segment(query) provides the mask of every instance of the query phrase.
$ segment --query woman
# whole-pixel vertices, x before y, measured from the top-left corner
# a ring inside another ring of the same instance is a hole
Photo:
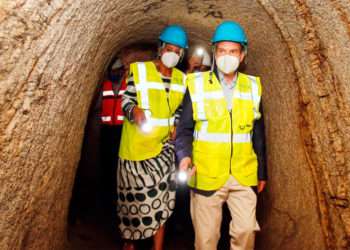
[[[185,92],[185,78],[182,72],[174,68],[184,54],[184,50],[187,46],[187,36],[183,28],[177,25],[172,25],[165,28],[159,38],[161,42],[159,50],[159,59],[143,63],[135,63],[131,65],[127,85],[127,89],[123,97],[122,107],[126,117],[123,129],[119,157],[117,177],[118,189],[118,201],[117,210],[120,221],[119,227],[122,237],[126,242],[123,248],[125,250],[135,249],[133,240],[145,239],[153,236],[153,250],[163,250],[164,224],[171,214],[175,205],[175,157],[173,141],[175,137],[174,127],[179,113],[179,108]]]

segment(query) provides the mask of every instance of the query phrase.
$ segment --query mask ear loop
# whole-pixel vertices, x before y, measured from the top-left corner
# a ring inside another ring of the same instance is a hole
[[[157,58],[160,59],[161,57],[161,50],[165,47],[165,43],[161,41],[159,41],[158,50],[157,54]]]

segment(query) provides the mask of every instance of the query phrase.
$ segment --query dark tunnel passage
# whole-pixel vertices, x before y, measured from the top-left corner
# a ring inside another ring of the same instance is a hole
[[[142,1],[63,1],[59,0],[43,1],[14,0],[1,2],[0,7],[0,53],[2,62],[0,66],[0,191],[0,249],[69,249],[70,245],[68,220],[71,202],[74,198],[74,184],[79,178],[79,161],[84,153],[84,138],[95,97],[96,89],[117,52],[128,45],[138,43],[157,43],[158,32],[168,24],[175,23],[183,25],[188,32],[191,44],[200,43],[209,46],[209,41],[215,26],[223,20],[231,19],[241,23],[246,30],[249,40],[248,55],[244,71],[262,78],[264,107],[268,152],[269,181],[267,190],[259,199],[258,215],[262,230],[257,238],[257,249],[349,249],[350,224],[349,189],[350,184],[349,163],[350,142],[349,138],[349,103],[350,91],[347,84],[350,78],[350,66],[349,30],[350,4],[347,0],[333,1],[301,0],[279,1],[251,0],[247,1],[200,0],[182,1],[158,0]],[[185,231],[176,227],[191,222],[182,216],[178,221],[174,215],[167,245],[175,240],[179,230],[189,238],[193,237],[191,231]],[[114,240],[113,230],[109,228],[108,236],[102,233],[101,242]],[[97,208],[90,213],[90,217],[104,214]],[[99,230],[96,225],[88,231]]]

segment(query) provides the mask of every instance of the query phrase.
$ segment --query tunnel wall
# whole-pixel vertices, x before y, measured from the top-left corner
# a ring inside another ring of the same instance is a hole
[[[348,249],[350,232],[349,192],[349,110],[350,90],[348,86],[350,71],[350,3],[345,0],[234,1],[190,0],[177,1],[163,0],[132,1],[52,0],[6,0],[0,2],[0,186],[0,249],[61,249],[65,247],[67,215],[74,177],[80,154],[82,136],[90,102],[95,88],[114,52],[128,44],[141,41],[154,42],[161,29],[168,23],[180,23],[187,29],[191,40],[208,43],[215,26],[224,19],[233,19],[240,22],[246,29],[250,42],[246,72],[262,76],[264,89],[263,98],[268,144],[269,182],[268,190],[261,198],[260,216],[262,231],[259,235],[258,249]]]

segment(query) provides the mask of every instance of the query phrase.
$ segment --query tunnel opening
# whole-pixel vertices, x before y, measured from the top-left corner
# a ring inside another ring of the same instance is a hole
[[[91,103],[89,113],[85,127],[85,131],[80,162],[77,170],[71,203],[69,220],[73,226],[75,219],[70,216],[76,217],[83,216],[85,211],[87,220],[89,225],[81,225],[76,231],[72,230],[71,236],[75,248],[85,244],[84,239],[89,238],[97,232],[107,232],[109,239],[104,241],[109,243],[108,247],[113,246],[113,242],[121,247],[121,240],[118,233],[115,214],[115,199],[109,197],[106,204],[106,197],[101,199],[96,193],[105,197],[106,193],[98,191],[98,179],[111,187],[111,176],[115,176],[115,169],[107,175],[110,178],[100,177],[106,173],[94,174],[96,175],[88,177],[89,173],[80,173],[89,168],[86,166],[92,162],[83,158],[85,154],[91,156],[92,151],[87,148],[89,144],[94,144],[94,138],[90,138],[97,134],[90,126],[96,126],[96,121],[100,119],[97,106],[99,88],[97,88]],[[181,235],[180,248],[176,247],[174,249],[193,249],[194,234],[190,217],[189,216],[189,196],[188,189],[182,187],[178,187],[176,208],[174,214],[167,224],[166,245],[173,247],[177,236]],[[260,75],[260,71],[264,72],[262,77],[275,82],[276,74],[268,69],[269,67],[267,63],[250,59],[256,57],[256,52],[260,57],[264,57],[272,61],[279,56],[283,56],[287,62],[289,55],[282,41],[276,40],[281,38],[276,35],[277,37],[273,44],[279,42],[279,48],[286,50],[277,52],[270,48],[268,43],[264,44],[259,44],[259,48],[249,48],[249,57],[240,68],[241,72]],[[271,205],[271,198],[268,193],[264,193],[259,198],[257,216],[263,228],[267,226],[265,224],[268,219],[266,215],[270,213]],[[225,249],[229,247],[229,227],[230,215],[226,204],[224,207],[224,216],[221,231],[222,236],[219,243],[219,249]],[[138,49],[141,44],[143,49],[150,48],[155,54],[157,43],[154,42],[150,43],[146,38],[118,50],[116,54],[121,55],[120,51],[125,50],[132,53],[134,49]],[[80,188],[89,187],[91,192],[95,194],[95,207],[91,207],[91,195],[87,195],[81,202],[86,204],[85,209],[79,208],[79,205],[75,204],[79,199],[75,194],[80,191],[75,190],[80,184]],[[196,38],[190,41],[191,46],[199,45],[210,48],[209,34],[207,38],[201,38],[203,35],[202,31],[192,31],[192,35]],[[264,235],[258,232],[257,239],[257,245],[258,249],[266,249]],[[151,245],[150,240],[138,242],[140,249],[149,248]],[[266,133],[268,134],[269,122],[269,100],[262,99],[267,103],[266,111],[267,129]],[[185,72],[187,65],[186,57],[178,67]],[[288,69],[284,69],[290,77],[293,73],[294,69],[290,65],[286,65]],[[138,56],[131,56],[130,62],[137,61]],[[95,244],[106,238],[97,236]],[[289,101],[280,99],[282,107]],[[295,79],[292,75],[289,80],[292,85]],[[268,84],[265,96],[270,94],[269,86]],[[86,237],[80,234],[85,230]],[[112,186],[115,188],[115,177]],[[155,57],[153,53],[153,58],[150,57],[146,59],[152,59]],[[97,249],[102,246],[95,245]],[[264,49],[263,53],[258,49]],[[93,187],[92,182],[97,187]],[[91,208],[89,212],[87,207]],[[89,139],[92,143],[88,143]]]
[[[127,3],[120,1],[16,1],[0,4],[0,24],[5,36],[0,36],[1,46],[0,52],[5,63],[0,65],[0,108],[1,112],[0,123],[1,180],[2,189],[0,210],[5,218],[0,223],[0,229],[5,232],[0,238],[0,249],[62,249],[65,244],[69,203],[76,173],[89,106],[92,102],[95,89],[114,53],[128,44],[136,42],[155,42],[159,32],[166,24],[178,23],[186,28],[192,41],[208,44],[214,27],[223,20],[230,19],[240,22],[246,29],[249,39],[249,47],[246,73],[262,76],[264,108],[268,149],[269,182],[267,192],[260,197],[259,218],[262,228],[257,241],[257,249],[348,249],[350,236],[348,155],[349,149],[349,90],[347,84],[349,77],[348,63],[339,63],[339,57],[350,58],[348,18],[350,14],[348,1],[210,1],[131,1]]]

